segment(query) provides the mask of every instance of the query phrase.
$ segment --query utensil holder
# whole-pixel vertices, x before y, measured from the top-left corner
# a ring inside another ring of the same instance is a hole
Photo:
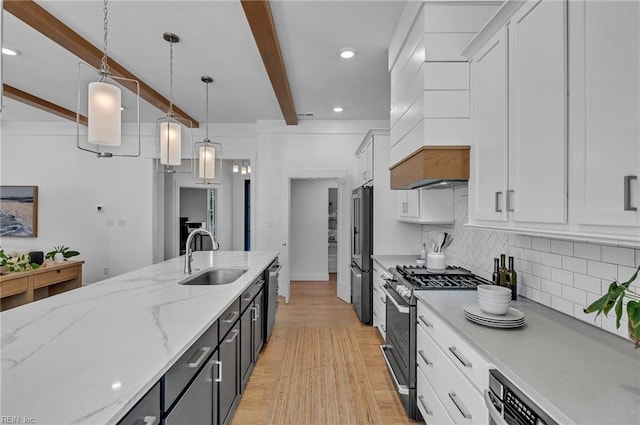
[[[445,257],[444,253],[427,253],[427,268],[435,270],[442,270],[446,268],[446,264]]]

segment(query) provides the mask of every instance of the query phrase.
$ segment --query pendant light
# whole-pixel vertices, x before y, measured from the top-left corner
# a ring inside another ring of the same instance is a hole
[[[243,159],[240,173],[243,175],[246,175],[247,173],[247,166],[246,168],[245,163]]]
[[[209,112],[209,84],[213,82],[212,78],[208,76],[202,76],[201,81],[205,83],[205,104],[206,110],[205,137],[202,142],[194,144],[194,155],[193,155],[195,166],[193,167],[194,177],[194,182],[202,184],[209,184],[214,183],[218,180],[221,171],[222,145],[218,143],[211,142],[208,132]]]
[[[117,156],[140,157],[139,91],[139,81],[111,75],[108,63],[108,0],[104,0],[103,5],[104,21],[104,40],[103,55],[99,71],[88,64],[80,62],[78,66],[77,107],[76,119],[77,147],[82,150],[96,154],[99,158]],[[135,89],[137,132],[137,153],[131,154],[116,154],[103,151],[100,147],[117,147],[121,145],[122,137],[122,120],[121,116],[122,104],[122,86]],[[83,99],[87,99],[87,114],[88,120],[87,143],[97,146],[98,149],[82,146],[80,132]],[[99,75],[98,81],[90,82],[83,97],[83,67]]]
[[[174,167],[181,165],[182,150],[181,152],[183,131],[190,139],[190,143],[193,144],[192,133],[192,125],[191,121],[184,119],[180,119],[174,116],[173,107],[173,44],[179,42],[180,38],[175,34],[167,32],[163,34],[163,39],[169,43],[169,107],[165,116],[158,120],[157,127],[158,153],[157,171],[162,172],[173,173],[177,171]],[[191,172],[190,168],[189,170],[183,172]]]
[[[237,173],[239,172],[239,168],[238,164],[233,164],[233,169],[232,167],[233,173]]]

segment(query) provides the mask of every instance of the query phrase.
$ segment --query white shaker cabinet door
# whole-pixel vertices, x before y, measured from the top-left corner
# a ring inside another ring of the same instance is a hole
[[[471,161],[471,178],[469,184],[470,209],[469,214],[471,220],[507,221],[505,202],[507,183],[508,128],[507,93],[507,50],[506,29],[501,29],[470,61],[471,81],[471,114],[472,138]]]
[[[570,131],[571,138],[570,165],[571,220],[575,223],[594,225],[631,226],[637,236],[640,223],[640,161],[640,1],[610,1],[576,0],[569,3],[570,53],[571,84]]]
[[[506,195],[506,207],[513,222],[566,223],[567,215],[567,70],[566,2],[555,0],[542,0],[527,3],[514,14],[508,27],[509,65],[509,189]]]

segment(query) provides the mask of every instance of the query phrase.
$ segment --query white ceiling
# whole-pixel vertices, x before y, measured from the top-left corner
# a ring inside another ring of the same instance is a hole
[[[169,97],[169,45],[162,37],[163,32],[172,32],[180,36],[181,42],[174,45],[174,103],[200,122],[205,122],[204,84],[199,80],[202,75],[212,76],[215,81],[210,87],[210,123],[252,123],[259,119],[282,119],[281,112],[239,1],[111,1],[109,5],[109,55],[164,96]],[[389,119],[389,77],[387,69],[387,47],[405,1],[347,1],[271,0],[271,7],[297,113],[314,113],[313,119]],[[3,56],[3,79],[5,83],[72,110],[76,110],[77,58],[8,13],[4,12],[3,45],[20,50],[22,54],[16,57]],[[40,5],[97,47],[102,49],[102,1],[37,1]],[[39,121],[60,119],[5,98],[1,121]],[[161,111],[141,100],[141,120],[154,121],[163,115]],[[343,47],[354,47],[358,53],[354,59],[345,62],[337,54]],[[333,106],[343,106],[344,112],[338,114],[332,111]]]

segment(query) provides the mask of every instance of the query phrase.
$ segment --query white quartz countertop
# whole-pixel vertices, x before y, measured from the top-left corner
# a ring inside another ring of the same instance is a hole
[[[198,338],[278,255],[276,251],[232,252],[194,252],[193,272],[210,267],[249,268],[247,272],[232,284],[213,286],[187,286],[178,284],[183,278],[184,256],[176,258],[0,313],[1,337],[0,353],[1,365],[1,417],[17,416],[37,424],[116,424]]]
[[[438,313],[444,321],[463,337],[512,382],[561,424],[640,424],[640,350],[634,349],[631,342],[544,306],[522,298],[511,304],[525,314],[525,326],[515,329],[495,329],[473,323],[464,318],[463,306],[476,300],[476,291],[417,291],[417,297]]]
[[[388,269],[397,265],[417,265],[416,261],[417,255],[379,255],[375,254],[370,257],[384,270],[382,271],[388,271]]]

